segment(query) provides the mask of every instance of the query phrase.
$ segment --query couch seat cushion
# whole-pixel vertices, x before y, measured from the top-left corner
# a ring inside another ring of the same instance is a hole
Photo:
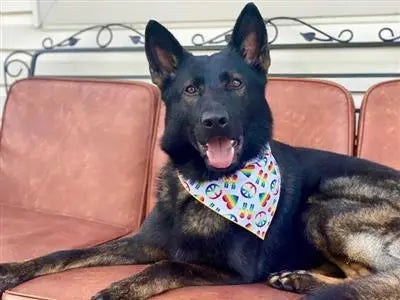
[[[92,246],[110,240],[117,238],[127,233],[127,229],[71,217],[56,215],[44,212],[39,212],[11,206],[0,204],[0,262],[20,261],[47,254],[54,251],[81,247]]]
[[[27,282],[5,293],[2,300],[50,299],[75,300],[87,300],[97,292],[106,287],[112,282],[125,278],[144,269],[146,266],[126,266],[98,267],[72,270],[45,276]],[[298,299],[301,296],[295,294],[283,292],[273,289],[263,284],[250,284],[252,285],[197,287],[190,287],[174,290],[153,298],[158,300],[169,299],[180,300],[205,299],[209,300],[222,299],[238,300],[247,299],[263,299],[286,300]]]

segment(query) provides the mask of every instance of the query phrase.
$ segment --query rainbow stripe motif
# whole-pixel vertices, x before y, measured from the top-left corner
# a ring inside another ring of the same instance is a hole
[[[277,174],[274,163],[271,161],[270,162],[268,166],[268,171],[273,174],[275,175]]]
[[[254,204],[250,204],[249,208],[247,202],[244,202],[242,205],[242,207],[239,214],[239,217],[243,219],[244,218],[245,218],[247,214],[247,218],[249,221],[252,217],[254,210],[255,205]]]
[[[236,189],[236,185],[238,181],[238,176],[235,174],[231,175],[233,176],[227,176],[223,177],[224,188],[229,188],[230,185],[231,187],[231,189],[234,190]]]
[[[250,177],[252,173],[255,168],[255,165],[254,164],[250,164],[246,166],[242,169],[241,168],[241,172],[247,177]]]
[[[235,173],[234,175],[232,175],[231,179],[232,189],[235,190],[236,188],[236,186],[238,182],[238,177]]]
[[[260,180],[262,180],[263,176],[263,170],[261,170],[263,169],[259,170],[258,175],[257,173],[256,184],[258,184],[260,183]]]
[[[264,173],[264,174],[261,185],[262,187],[266,187],[265,186],[268,180],[268,173]]]
[[[239,216],[240,218],[244,218],[246,214],[247,208],[247,202],[244,202],[242,205],[242,207],[240,211]]]
[[[262,207],[265,207],[267,203],[267,202],[271,197],[269,193],[260,193],[259,196],[260,203]]]
[[[228,188],[230,183],[230,177],[229,176],[225,176],[224,178],[223,176],[224,188]]]
[[[228,204],[226,204],[229,209],[231,209],[235,207],[237,203],[238,199],[238,196],[234,195],[227,195],[227,194],[222,197],[223,201],[224,201]]]
[[[254,205],[255,207],[254,203],[252,204],[251,204],[247,212],[248,213],[247,218],[249,221],[252,217],[252,215],[254,211]]]
[[[205,200],[204,196],[200,195],[193,195],[193,197],[194,197],[199,201],[204,202],[204,198]]]

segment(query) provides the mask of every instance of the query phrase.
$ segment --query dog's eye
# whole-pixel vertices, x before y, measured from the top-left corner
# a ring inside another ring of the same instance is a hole
[[[198,90],[195,86],[191,85],[187,86],[185,89],[185,93],[190,94],[188,95],[193,95],[197,94]]]
[[[242,81],[238,79],[233,79],[229,82],[228,86],[229,88],[236,89],[241,87],[242,85]]]

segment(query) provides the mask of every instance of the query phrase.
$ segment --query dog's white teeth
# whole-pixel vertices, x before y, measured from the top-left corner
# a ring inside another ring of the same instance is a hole
[[[231,155],[234,155],[235,150],[234,147],[231,147],[230,152]]]
[[[231,146],[234,147],[237,145],[237,141],[235,140],[231,140]]]

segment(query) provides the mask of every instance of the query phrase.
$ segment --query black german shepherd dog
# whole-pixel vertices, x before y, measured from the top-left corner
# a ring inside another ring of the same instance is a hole
[[[322,151],[292,147],[272,140],[272,115],[264,97],[264,92],[270,59],[265,24],[255,4],[248,4],[241,13],[235,25],[229,45],[221,52],[208,56],[195,56],[185,51],[168,30],[155,21],[149,21],[146,30],[146,51],[153,82],[159,86],[167,109],[165,130],[161,146],[171,159],[160,174],[158,202],[137,235],[113,241],[92,248],[62,251],[25,262],[0,264],[0,294],[7,289],[38,276],[79,267],[155,263],[143,271],[116,283],[96,295],[91,299],[145,299],[168,290],[193,285],[218,285],[263,282],[277,288],[306,294],[305,299],[361,299],[366,300],[387,299],[400,300],[400,172],[365,160]],[[260,152],[268,142],[279,166],[282,179],[280,199],[276,215],[264,241],[204,206],[187,192],[178,179],[178,172],[186,178],[202,180],[220,178],[237,170]]]

